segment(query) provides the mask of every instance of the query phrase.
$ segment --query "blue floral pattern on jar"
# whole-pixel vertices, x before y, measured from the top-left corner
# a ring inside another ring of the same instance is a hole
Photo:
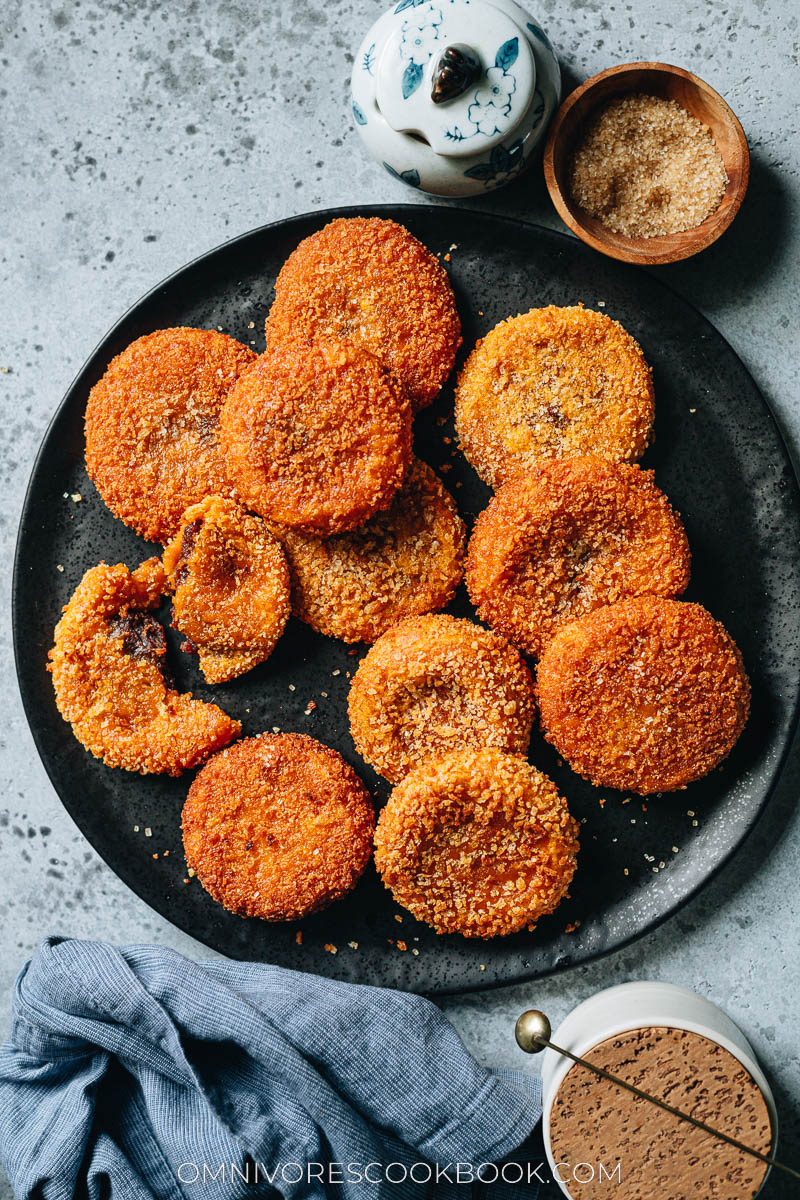
[[[512,97],[516,89],[516,77],[509,69],[517,59],[519,47],[517,38],[511,38],[498,49],[495,59],[495,65],[484,72],[484,81],[476,89],[467,113],[472,128],[466,131],[455,125],[446,135],[449,140],[460,142],[480,134],[491,136],[502,132],[506,129],[512,108]]]
[[[382,165],[389,174],[396,179],[412,187],[419,188],[420,184],[420,177],[419,172],[415,169],[411,169],[400,172],[398,171],[388,163],[384,161]]]
[[[407,62],[402,78],[402,98],[407,99],[415,92],[422,82],[424,67],[432,56],[440,40],[440,29],[443,19],[441,9],[433,4],[426,4],[427,11],[409,16],[403,23],[401,29],[400,54]]]

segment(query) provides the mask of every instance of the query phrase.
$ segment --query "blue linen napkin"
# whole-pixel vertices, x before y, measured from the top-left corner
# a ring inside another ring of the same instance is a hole
[[[10,1039],[0,1050],[0,1158],[19,1200],[145,1200],[231,1200],[264,1196],[316,1200],[329,1197],[407,1200],[468,1194],[539,1197],[535,1170],[528,1185],[524,1153],[518,1169],[482,1168],[486,1186],[468,1183],[481,1164],[498,1163],[521,1145],[541,1116],[539,1079],[517,1072],[491,1072],[477,1065],[437,1007],[421,997],[367,986],[345,984],[269,965],[220,961],[197,964],[168,949],[152,946],[113,947],[104,943],[52,938],[45,940],[17,979]]]

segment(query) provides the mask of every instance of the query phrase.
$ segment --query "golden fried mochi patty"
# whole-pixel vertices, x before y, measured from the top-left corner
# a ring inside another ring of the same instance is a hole
[[[296,734],[263,735],[246,739],[211,760],[192,782],[183,811],[182,827],[187,862],[211,896],[234,913],[272,921],[293,920],[325,907],[352,889],[371,856],[374,815],[370,795],[356,774],[337,752],[307,736]]]
[[[276,528],[291,567],[293,613],[319,632],[350,642],[372,642],[396,622],[409,616],[443,608],[453,597],[463,574],[465,530],[453,500],[432,469],[418,459],[413,459],[407,478],[387,510],[372,517],[361,528],[324,539],[294,530]]]
[[[397,902],[439,932],[487,938],[533,928],[539,918],[553,911],[566,894],[577,864],[578,826],[552,781],[521,758],[492,749],[463,749],[417,767],[395,788],[381,813],[375,835],[375,865]]]
[[[257,357],[249,348],[220,332],[187,328],[170,328],[138,338],[110,363],[105,373],[90,393],[85,418],[87,471],[113,514],[146,538],[162,543],[174,536],[184,510],[210,493],[232,494],[218,440],[218,426],[223,403],[233,384]]]
[[[643,794],[677,790],[712,771],[729,753],[743,730],[749,712],[750,688],[740,652],[723,626],[698,604],[645,596],[601,608],[563,627],[547,646],[538,667],[537,691],[544,734],[574,770],[595,784]]]
[[[652,473],[628,464],[615,464],[593,457],[547,460],[503,486],[476,522],[469,546],[466,577],[469,594],[481,618],[529,654],[540,655],[549,639],[566,623],[594,609],[633,595],[650,594],[672,597],[682,594],[690,579],[690,549],[681,521],[653,480]]]
[[[535,708],[532,676],[519,653],[501,637],[469,621],[442,614],[410,618],[392,627],[378,640],[361,663],[353,679],[349,699],[350,728],[357,750],[373,767],[392,782],[400,782],[416,765],[462,747],[485,747],[524,755],[527,751]]]
[[[288,336],[312,339],[321,336],[352,339],[376,356],[398,378],[417,408],[433,401],[450,372],[461,340],[460,324],[449,279],[439,261],[406,228],[388,219],[340,217],[302,241],[284,264],[275,285],[276,296],[267,321],[267,345],[282,341]]]
[[[231,477],[243,501],[257,513],[277,523],[326,535],[354,528],[388,506],[404,480],[411,457],[411,411],[407,396],[374,356],[351,342],[318,339],[315,343],[284,342],[267,351],[234,388],[224,408],[221,425],[221,443]]]
[[[544,459],[594,454],[609,461],[635,461],[649,444],[654,413],[654,398],[650,370],[637,343],[621,326],[606,315],[578,306],[562,308],[551,306],[506,319],[478,342],[461,372],[456,392],[456,426],[463,452],[483,480],[495,488]]]
[[[164,773],[176,776],[197,765],[241,734],[241,725],[216,706],[175,691],[166,672],[166,641],[163,627],[149,613],[169,587],[161,562],[153,557],[131,573],[124,565],[109,566],[103,563],[87,572],[66,607],[55,631],[55,643],[49,656],[58,709],[84,747],[108,765],[142,773]]]
[[[230,680],[269,658],[291,613],[289,570],[281,546],[262,519],[249,514],[234,501],[211,495],[185,512],[178,535],[164,550],[163,563],[173,590],[173,623],[187,638],[182,649],[199,655],[199,665],[207,682],[213,684]]]

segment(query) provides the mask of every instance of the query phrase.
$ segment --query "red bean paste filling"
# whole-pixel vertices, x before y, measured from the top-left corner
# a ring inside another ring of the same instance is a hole
[[[174,682],[166,661],[167,644],[165,632],[160,622],[148,612],[134,609],[123,615],[109,617],[107,622],[112,639],[121,639],[124,652],[135,660],[147,662],[159,669],[168,687],[174,687]]]
[[[203,518],[199,518],[185,525],[182,534],[179,556],[174,573],[175,586],[180,586],[185,582],[189,574],[188,560],[193,550],[203,525]]]

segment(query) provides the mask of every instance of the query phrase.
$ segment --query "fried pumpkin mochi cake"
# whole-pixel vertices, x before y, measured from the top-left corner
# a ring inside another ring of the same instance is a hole
[[[544,461],[503,486],[477,520],[470,542],[466,570],[467,589],[480,617],[526,652],[539,657],[550,638],[565,624],[592,610],[631,596],[649,594],[676,597],[686,589],[690,575],[690,551],[683,525],[650,473],[632,465],[609,463],[594,456]]]
[[[699,604],[646,596],[626,600],[594,611],[563,627],[548,645],[538,665],[537,692],[544,734],[573,769],[594,784],[642,794],[675,791],[708,774],[727,757],[741,734],[749,713],[750,687],[740,651],[724,627]]]
[[[233,388],[222,413],[220,439],[227,469],[243,502],[256,513],[278,524],[326,536],[359,526],[378,512],[388,508],[406,476],[412,454],[411,405],[401,387],[374,355],[353,342],[318,338],[313,344],[294,340],[275,341]]]
[[[350,642],[373,642],[401,619],[443,608],[451,601],[462,577],[466,535],[454,501],[430,466],[413,457],[407,478],[387,510],[372,517],[358,529],[324,538],[284,528],[274,528],[288,558],[292,581],[292,602],[294,614],[320,633]]]
[[[55,629],[55,643],[48,657],[59,711],[84,747],[108,765],[142,773],[178,774],[197,765],[239,736],[242,727],[217,706],[180,693],[172,686],[166,667],[166,641],[163,627],[149,613],[169,587],[161,562],[153,557],[131,573],[126,566],[102,564],[86,572]]]
[[[211,896],[234,913],[270,921],[295,920],[328,906],[352,889],[371,857],[374,816],[370,795],[354,771],[336,751],[307,736],[296,734],[265,734],[244,740],[215,756],[197,775],[189,790],[181,821],[187,862]]]
[[[542,916],[553,912],[566,894],[577,864],[578,826],[553,782],[522,758],[489,749],[463,749],[415,768],[393,791],[379,818],[375,836],[375,864],[384,882],[398,903],[441,933],[459,933],[467,937],[490,938],[532,928]]]
[[[416,765],[461,747],[487,747],[518,754],[526,754],[535,710],[532,675],[518,651],[500,636],[466,620],[443,614],[430,614],[398,622],[378,640],[361,663],[353,679],[348,704],[351,733],[357,749],[367,762],[392,782],[400,782]]]
[[[462,334],[450,281],[438,259],[402,225],[382,218],[338,218],[302,241],[287,259],[275,284],[275,298],[266,323],[267,347],[294,336],[311,340],[320,336],[350,339],[375,355],[400,382],[416,409],[430,403],[437,395],[453,367]]]
[[[270,532],[265,522],[224,497],[210,496],[185,512],[176,538],[164,549],[163,562],[173,593],[173,623],[187,639],[181,649],[199,656],[199,664],[207,683],[214,684],[233,679],[269,658],[291,614],[289,569],[279,542]]]
[[[85,415],[86,459],[88,473],[112,513],[147,539],[163,544],[174,536],[184,511],[211,493],[230,496],[232,491],[218,441],[218,427],[223,403],[236,380],[257,358],[249,348],[221,332],[180,327],[160,330],[136,340],[112,361],[90,394]]]
[[[605,314],[582,308],[548,306],[502,321],[475,346],[460,375],[456,391],[456,427],[462,451],[483,480],[494,489],[544,459],[594,454],[609,461],[637,461],[650,441],[655,410],[651,371],[637,342],[616,322]]]

